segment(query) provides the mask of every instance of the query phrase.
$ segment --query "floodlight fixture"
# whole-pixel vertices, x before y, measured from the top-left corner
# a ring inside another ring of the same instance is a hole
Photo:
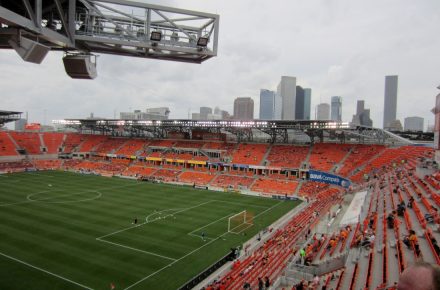
[[[162,32],[158,31],[152,31],[150,36],[150,40],[153,41],[161,41],[162,37]]]
[[[209,38],[207,37],[199,37],[197,41],[197,46],[204,47],[206,47],[207,46],[209,42]]]

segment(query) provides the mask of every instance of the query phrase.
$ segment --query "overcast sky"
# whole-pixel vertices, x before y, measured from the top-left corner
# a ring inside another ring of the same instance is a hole
[[[119,117],[119,112],[150,107],[167,106],[171,109],[170,118],[188,118],[188,111],[197,112],[200,106],[218,106],[232,113],[233,101],[236,97],[253,97],[255,104],[255,118],[259,113],[259,89],[264,88],[275,90],[282,75],[296,76],[298,85],[312,88],[312,117],[316,103],[329,102],[331,96],[338,95],[343,97],[343,121],[351,121],[357,99],[364,99],[373,119],[373,126],[382,128],[385,75],[399,75],[397,115],[403,124],[403,118],[409,116],[420,116],[425,118],[425,126],[433,123],[434,118],[430,111],[434,106],[440,80],[440,0],[306,0],[265,1],[245,0],[223,1],[187,0],[183,1],[147,1],[150,3],[220,14],[220,31],[218,56],[210,59],[200,65],[106,55],[101,55],[98,60],[98,77],[94,80],[73,80],[65,74],[60,53],[50,52],[41,65],[26,63],[13,51],[5,50],[0,51],[0,79],[1,109],[29,112],[29,121],[49,124],[52,119],[87,117],[92,111],[97,116],[109,118]]]

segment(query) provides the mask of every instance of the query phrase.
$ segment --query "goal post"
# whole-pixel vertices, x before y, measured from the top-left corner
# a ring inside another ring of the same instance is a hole
[[[254,217],[252,213],[247,211],[248,210],[244,210],[240,212],[236,214],[235,214],[228,218],[228,232],[233,233],[239,233],[253,225],[253,217]]]

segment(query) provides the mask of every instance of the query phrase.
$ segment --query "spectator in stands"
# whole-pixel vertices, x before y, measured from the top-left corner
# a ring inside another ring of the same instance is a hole
[[[394,226],[394,222],[395,216],[394,218],[394,213],[395,212],[391,213],[387,216],[387,222],[388,228],[393,228]]]
[[[243,289],[249,289],[250,290],[251,288],[251,286],[249,282],[245,282],[243,286]]]
[[[407,207],[408,208],[412,208],[413,206],[414,198],[411,196],[408,202]]]
[[[405,269],[400,276],[399,281],[397,287],[398,290],[436,290],[440,289],[440,267],[436,265],[432,265],[428,263],[424,262],[419,262]]]
[[[265,279],[265,289],[268,290],[270,286],[270,281],[268,276],[266,276]]]
[[[435,251],[438,256],[440,256],[440,248],[437,243],[436,239],[433,237],[431,237],[431,242]]]
[[[258,290],[264,290],[264,283],[261,277],[258,277]]]

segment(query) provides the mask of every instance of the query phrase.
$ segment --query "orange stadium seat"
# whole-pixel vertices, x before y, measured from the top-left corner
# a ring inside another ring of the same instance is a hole
[[[239,164],[260,165],[270,145],[264,144],[245,144],[243,143],[238,146],[232,157],[232,163]]]
[[[260,179],[256,180],[254,184],[252,185],[251,190],[264,193],[267,194],[281,194],[292,195],[295,191],[298,184],[298,183],[294,181],[280,180],[264,178],[258,178]]]
[[[128,140],[125,138],[110,138],[99,144],[95,147],[95,152],[99,153],[112,154],[124,144]]]
[[[57,154],[62,146],[63,141],[65,134],[63,133],[58,133],[44,132],[46,133],[42,133],[43,139],[44,144],[47,149],[47,153],[50,154]]]
[[[215,176],[208,173],[196,172],[186,171],[179,175],[179,181],[187,183],[190,183],[198,185],[207,185]]]
[[[269,165],[275,167],[296,168],[300,168],[302,163],[306,158],[309,151],[309,147],[300,146],[278,145],[273,145],[267,158],[270,163]]]
[[[10,135],[6,132],[0,131],[0,156],[14,156],[18,155],[18,152],[16,151],[16,147],[13,142],[10,138]]]
[[[40,137],[39,133],[29,132],[20,132],[10,131],[9,133],[10,135],[15,141],[21,149],[25,149],[27,153],[28,154],[32,155],[41,154],[41,146]]]
[[[147,141],[139,139],[127,139],[125,143],[115,152],[115,154],[120,155],[124,155],[131,156],[135,155],[139,152],[144,149],[144,148],[148,143]]]
[[[330,172],[332,168],[344,158],[350,151],[351,145],[345,144],[338,144],[318,143],[313,146],[309,161],[311,168],[318,170]]]
[[[64,142],[64,148],[63,152],[65,153],[69,153],[76,152],[79,147],[79,145],[86,139],[80,134],[70,133],[66,133],[66,138]]]

